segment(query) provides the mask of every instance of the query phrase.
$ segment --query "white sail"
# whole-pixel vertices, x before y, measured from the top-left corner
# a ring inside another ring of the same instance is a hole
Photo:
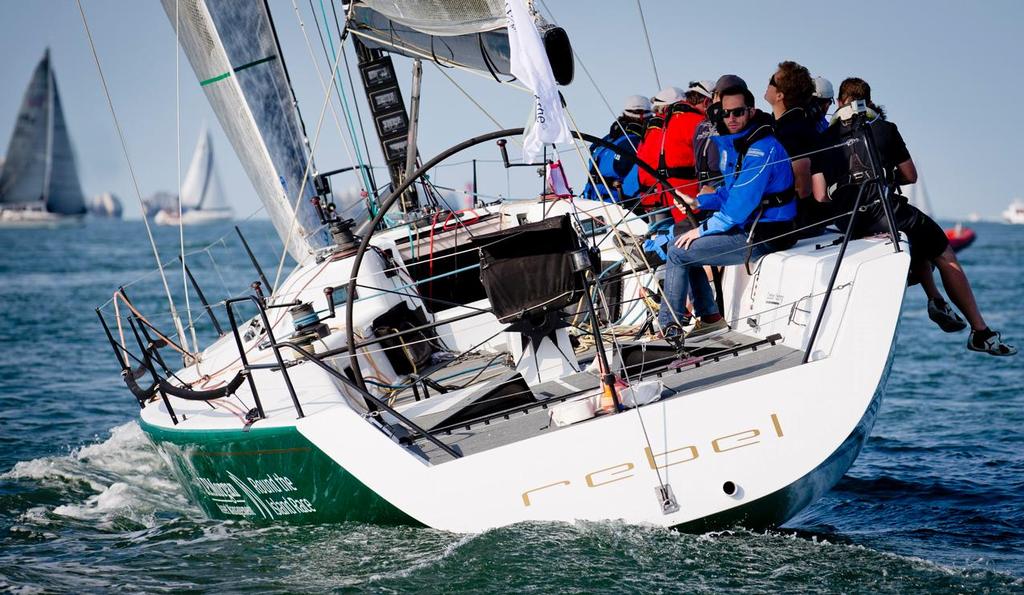
[[[228,207],[214,162],[214,154],[212,146],[212,138],[205,124],[199,136],[188,170],[181,187],[181,205],[183,209],[205,210],[224,209]]]
[[[229,0],[161,0],[173,28],[178,23],[180,43],[206,95],[280,237],[288,240],[288,252],[297,261],[303,260],[311,250],[329,245],[327,230],[320,230],[319,220],[310,202],[314,193],[312,179],[304,181],[310,159],[305,144],[305,137],[265,2],[236,2]]]
[[[24,96],[15,127],[8,148],[2,174],[0,174],[0,204],[11,206],[41,204],[50,212],[65,215],[83,214],[86,210],[75,161],[55,79],[47,50],[35,70]]]

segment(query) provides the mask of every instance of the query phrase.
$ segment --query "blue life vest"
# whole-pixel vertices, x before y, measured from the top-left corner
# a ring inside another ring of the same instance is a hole
[[[594,183],[588,180],[581,194],[583,198],[613,202],[635,197],[640,191],[637,165],[633,162],[607,147],[595,143],[589,147],[597,168],[596,172],[592,165],[590,175]],[[624,133],[618,121],[612,125],[612,131],[601,140],[612,144],[625,153],[635,157],[637,148],[642,140],[641,133],[643,128],[637,123],[626,123]],[[604,179],[612,188],[606,188],[601,179],[602,175]],[[615,182],[621,183],[621,191],[615,187]]]
[[[657,255],[663,262],[667,261],[667,253],[670,243],[674,240],[675,234],[675,223],[673,219],[663,219],[652,225],[649,231],[650,237],[642,243],[642,247],[645,252],[651,253]]]

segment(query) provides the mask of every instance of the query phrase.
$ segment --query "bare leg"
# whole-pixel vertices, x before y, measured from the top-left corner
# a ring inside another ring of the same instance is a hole
[[[920,261],[912,261],[911,265],[911,269],[915,277],[918,281],[929,300],[945,300],[936,285],[933,275],[931,264],[927,261],[922,260]]]
[[[943,253],[932,261],[939,270],[942,280],[943,286],[951,300],[964,315],[970,324],[973,331],[983,330],[987,328],[979,310],[967,277],[951,248],[947,247]]]

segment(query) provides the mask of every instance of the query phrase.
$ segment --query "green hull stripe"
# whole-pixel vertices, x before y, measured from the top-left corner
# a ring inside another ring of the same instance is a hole
[[[244,64],[237,67],[232,70],[202,81],[200,82],[200,86],[206,86],[208,85],[230,77],[233,73],[237,73],[243,70],[277,59],[277,55],[272,55],[267,57]]]
[[[241,519],[258,522],[314,523],[348,521],[388,524],[419,524],[365,485],[309,441],[293,426],[224,430],[180,430],[152,425],[140,420],[142,429],[171,466],[172,470],[194,501],[211,517],[221,519]]]

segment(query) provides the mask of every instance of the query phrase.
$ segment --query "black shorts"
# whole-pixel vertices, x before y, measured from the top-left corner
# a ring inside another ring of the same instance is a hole
[[[905,233],[909,241],[911,258],[915,261],[930,261],[943,253],[949,244],[945,231],[930,217],[912,205],[905,203],[894,203],[894,218],[897,229]],[[858,228],[861,232],[856,235],[862,236],[888,232],[888,224],[882,207],[876,203],[859,215]]]

